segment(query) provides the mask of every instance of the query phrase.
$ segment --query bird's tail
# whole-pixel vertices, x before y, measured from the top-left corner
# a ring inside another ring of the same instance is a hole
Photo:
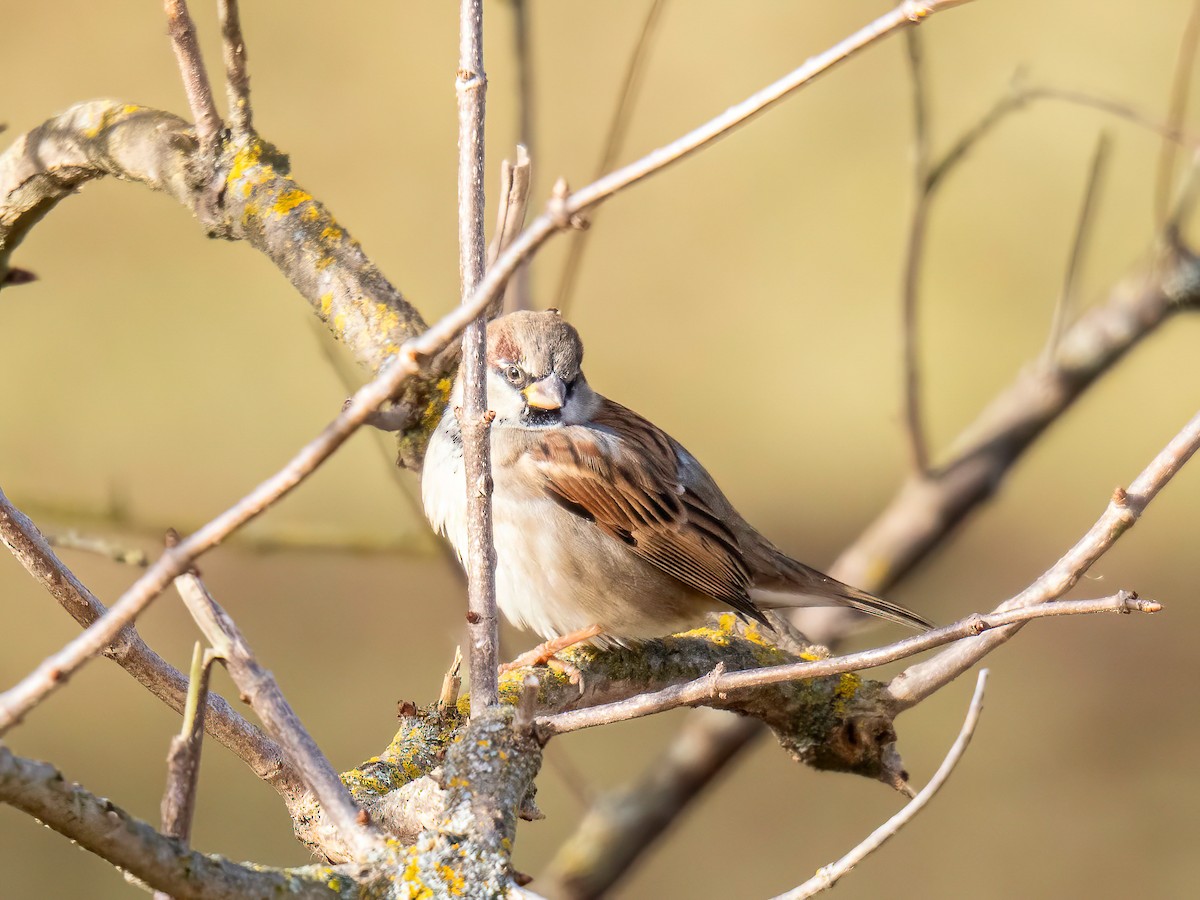
[[[757,578],[752,596],[757,605],[767,608],[787,608],[803,606],[846,606],[879,618],[922,631],[935,627],[930,621],[906,608],[844,583],[788,557],[780,555],[771,568],[778,574]]]

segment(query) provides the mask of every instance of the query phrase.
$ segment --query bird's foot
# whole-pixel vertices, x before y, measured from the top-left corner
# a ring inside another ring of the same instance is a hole
[[[500,665],[498,672],[502,675],[512,670],[528,666],[547,665],[565,673],[573,684],[582,684],[582,674],[579,669],[569,662],[558,657],[557,653],[598,636],[603,631],[600,625],[592,625],[547,641],[528,651],[519,655],[511,661]]]

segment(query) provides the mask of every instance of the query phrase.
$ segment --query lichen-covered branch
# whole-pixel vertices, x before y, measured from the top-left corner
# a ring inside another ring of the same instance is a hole
[[[9,268],[13,251],[32,227],[61,201],[87,182],[107,175],[165,192],[198,216],[209,233],[231,240],[245,240],[271,260],[364,367],[377,372],[402,344],[427,327],[419,312],[393,287],[329,210],[290,178],[287,157],[250,132],[225,142],[216,158],[216,170],[198,181],[195,170],[199,150],[192,127],[173,114],[110,100],[94,100],[77,105],[17,138],[0,157],[0,282]],[[448,384],[439,387],[439,373],[412,382],[402,399],[421,428],[431,431],[444,404]],[[415,436],[405,462],[418,465],[424,442]],[[217,184],[215,208],[211,202],[213,181]],[[428,409],[433,422],[423,421]]]
[[[349,874],[325,867],[273,870],[242,865],[189,850],[182,842],[163,835],[110,802],[66,781],[53,766],[16,756],[0,742],[0,801],[24,812],[153,887],[167,892],[177,900],[241,900],[282,896],[318,900],[360,897],[360,887]]]

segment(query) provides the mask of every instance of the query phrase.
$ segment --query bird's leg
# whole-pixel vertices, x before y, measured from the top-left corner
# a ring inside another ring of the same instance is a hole
[[[500,675],[522,667],[556,663],[568,674],[572,682],[576,682],[580,674],[577,669],[564,661],[556,658],[558,653],[570,647],[584,642],[602,633],[601,625],[595,624],[547,641],[528,651],[519,655],[510,662],[501,664],[499,668]]]

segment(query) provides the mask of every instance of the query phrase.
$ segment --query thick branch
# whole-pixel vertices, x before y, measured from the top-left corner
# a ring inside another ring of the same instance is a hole
[[[240,900],[281,896],[325,900],[336,897],[358,897],[360,888],[351,876],[326,867],[274,871],[236,864],[221,858],[190,851],[177,839],[167,838],[107,800],[99,798],[77,785],[69,784],[53,766],[15,756],[0,743],[0,800],[30,815],[99,856],[179,900]]]
[[[1158,612],[1161,607],[1157,602],[1140,600],[1133,594],[1124,592],[1097,600],[1069,601],[1012,609],[1006,603],[997,612],[986,615],[973,614],[955,623],[875,649],[813,661],[806,660],[736,672],[712,671],[703,678],[634,696],[622,701],[585,709],[578,709],[543,718],[538,721],[539,731],[547,736],[649,715],[688,705],[702,704],[727,693],[803,679],[823,678],[872,668],[996,629],[1005,629],[1031,619],[1055,616],[1103,613]]]
[[[226,146],[217,166],[220,170],[219,221],[208,221],[212,212],[205,208],[206,223],[224,238],[247,241],[275,264],[361,364],[376,372],[406,341],[425,329],[423,318],[383,276],[352,237],[322,204],[288,177],[288,159],[263,140],[247,135]],[[106,100],[81,103],[23,135],[0,156],[0,280],[8,269],[12,251],[41,218],[86,182],[108,175],[166,192],[190,210],[197,211],[211,192],[193,187],[191,173],[198,146],[189,125],[172,114]],[[405,399],[419,417],[426,410],[436,378]],[[440,415],[447,384],[435,409]]]

